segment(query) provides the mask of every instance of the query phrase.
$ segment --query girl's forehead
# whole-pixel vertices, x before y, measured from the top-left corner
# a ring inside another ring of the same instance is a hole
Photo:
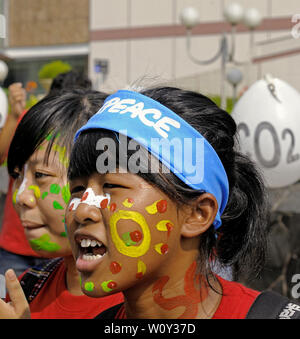
[[[62,169],[63,172],[67,172],[66,164],[68,159],[67,154],[66,147],[60,146],[54,143],[51,148],[50,153],[48,153],[48,149],[49,141],[45,140],[31,156],[27,162],[29,164],[35,166],[39,165],[45,167],[58,169]]]

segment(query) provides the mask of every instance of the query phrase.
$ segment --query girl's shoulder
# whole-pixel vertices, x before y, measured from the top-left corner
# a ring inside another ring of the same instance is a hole
[[[212,319],[293,319],[300,319],[300,305],[291,300],[290,299],[275,292],[268,290],[261,292],[251,289],[239,283],[225,280],[219,277],[218,278],[223,290],[221,302]]]
[[[237,282],[229,281],[222,278],[218,276],[218,280],[221,285],[222,289],[222,298],[219,306],[213,317],[215,319],[242,319],[246,318],[249,310],[256,299],[259,296],[260,292],[249,288]]]

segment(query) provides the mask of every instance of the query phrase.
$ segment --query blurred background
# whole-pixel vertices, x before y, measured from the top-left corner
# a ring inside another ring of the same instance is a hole
[[[250,155],[264,173],[271,198],[272,218],[270,225],[270,247],[267,265],[261,278],[248,284],[257,288],[271,288],[297,300],[300,296],[300,215],[300,19],[300,0],[109,0],[0,0],[0,84],[5,94],[10,84],[21,81],[27,92],[27,107],[33,106],[47,91],[54,77],[71,69],[86,74],[92,81],[95,89],[111,92],[130,85],[168,84],[193,90],[207,95],[232,115],[238,124],[242,151]],[[7,186],[7,177],[5,163],[0,172],[0,201],[4,202]]]
[[[25,86],[28,81],[37,81],[39,92],[43,89],[38,80],[38,72],[45,63],[57,60],[67,62],[74,68],[88,73],[95,85],[112,91],[131,83],[143,76],[157,77],[166,81],[175,81],[179,85],[213,95],[218,95],[217,90],[220,79],[220,65],[218,61],[203,65],[196,64],[188,56],[186,46],[186,29],[181,20],[183,10],[192,6],[198,13],[198,23],[191,31],[191,52],[197,57],[204,60],[212,57],[219,48],[221,35],[225,32],[231,34],[231,25],[224,17],[224,9],[234,1],[227,0],[110,0],[0,0],[0,10],[6,18],[6,38],[1,40],[1,57],[9,65],[9,73],[4,82],[4,87],[15,81],[22,81]],[[246,85],[262,77],[266,73],[272,73],[281,78],[300,91],[299,40],[291,35],[291,31],[297,23],[297,18],[292,22],[293,15],[300,13],[299,1],[295,0],[280,1],[276,0],[240,0],[236,2],[245,10],[253,8],[257,9],[262,20],[255,29],[254,43],[250,51],[250,31],[243,21],[237,23],[235,57],[238,62],[247,62],[250,52],[253,57],[253,63],[249,77],[245,77],[239,86],[241,92]],[[230,84],[226,84],[228,95],[231,96]],[[241,69],[244,74],[246,65],[242,65]]]

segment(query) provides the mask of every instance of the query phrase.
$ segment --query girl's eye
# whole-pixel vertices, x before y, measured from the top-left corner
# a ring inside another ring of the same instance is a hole
[[[103,185],[104,190],[106,187],[106,189],[121,188],[125,188],[126,190],[126,187],[121,185],[116,184],[112,184],[106,183]]]
[[[35,172],[35,179],[40,179],[50,176],[50,175],[45,173],[39,172]]]
[[[70,190],[70,191],[72,195],[79,192],[83,192],[87,189],[83,186],[75,186],[75,187]]]

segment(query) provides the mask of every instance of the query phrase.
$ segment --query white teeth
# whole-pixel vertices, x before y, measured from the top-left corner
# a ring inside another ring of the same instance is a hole
[[[97,241],[96,240],[92,240],[90,244],[91,247],[95,247],[97,245]]]
[[[99,259],[103,257],[104,256],[102,256],[99,254],[95,255],[89,254],[84,254],[82,257],[83,260],[85,260],[89,261]]]
[[[102,243],[93,239],[94,240],[86,239],[82,239],[80,244],[82,248],[90,247],[88,246],[94,247],[98,245],[100,248],[102,245]]]
[[[82,239],[81,242],[81,247],[89,247],[91,242],[91,240],[87,239]]]

